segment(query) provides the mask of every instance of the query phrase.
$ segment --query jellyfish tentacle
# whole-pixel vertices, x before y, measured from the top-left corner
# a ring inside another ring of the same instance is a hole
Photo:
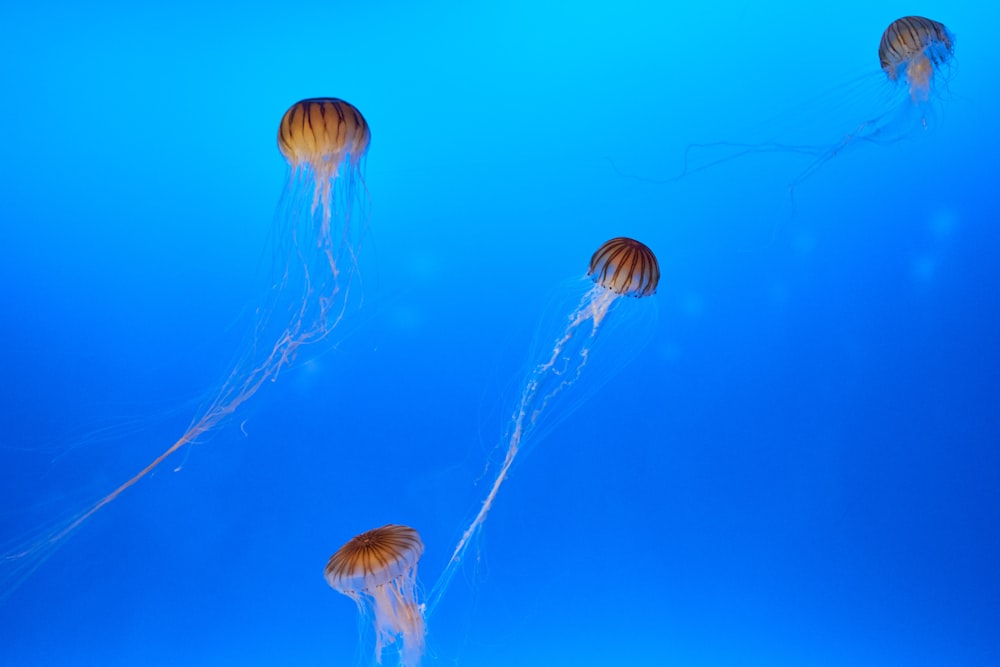
[[[292,105],[284,114],[278,126],[277,145],[289,165],[288,181],[275,216],[275,249],[271,275],[263,302],[257,307],[249,348],[233,367],[214,396],[178,439],[137,473],[83,511],[26,545],[10,550],[1,561],[14,571],[0,582],[0,597],[10,593],[80,526],[180,450],[213,430],[256,394],[265,383],[276,380],[281,370],[293,363],[301,347],[324,340],[344,319],[352,294],[351,288],[367,217],[368,195],[363,173],[364,160],[370,141],[370,131],[364,117],[352,104],[336,98],[309,98]]]
[[[590,357],[592,348],[604,321],[617,299],[625,297],[641,298],[654,294],[660,278],[658,262],[650,249],[638,241],[625,237],[616,237],[603,244],[592,256],[588,273],[594,283],[570,315],[565,331],[556,338],[551,353],[533,368],[523,387],[512,417],[505,455],[491,487],[473,520],[463,533],[442,573],[432,589],[425,607],[425,616],[430,617],[461,564],[473,540],[481,531],[489,512],[525,441],[552,400],[574,384],[579,378]]]

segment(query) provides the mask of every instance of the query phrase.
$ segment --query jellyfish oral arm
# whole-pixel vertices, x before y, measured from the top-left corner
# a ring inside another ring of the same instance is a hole
[[[600,329],[600,325],[617,295],[596,285],[589,290],[570,317],[566,330],[555,342],[551,354],[545,361],[534,368],[522,392],[513,420],[505,456],[492,485],[478,512],[456,546],[443,572],[432,589],[426,605],[426,615],[430,616],[463,560],[467,550],[484,525],[489,512],[520,451],[524,442],[551,401],[578,378],[587,362],[594,341]]]

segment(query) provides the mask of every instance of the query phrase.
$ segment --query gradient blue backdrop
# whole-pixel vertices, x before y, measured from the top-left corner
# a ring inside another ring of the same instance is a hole
[[[220,383],[251,322],[261,262],[286,168],[275,147],[276,124],[288,105],[306,96],[341,96],[362,109],[373,131],[367,176],[374,208],[362,266],[366,304],[323,351],[306,355],[218,433],[166,465],[96,516],[0,605],[0,665],[343,665],[366,659],[352,602],[327,588],[321,570],[332,551],[356,533],[391,521],[415,526],[427,542],[420,579],[430,586],[487,489],[484,467],[495,451],[531,355],[533,333],[558,326],[569,279],[582,275],[591,252],[611,235],[639,237],[657,252],[663,272],[651,342],[579,407],[513,472],[490,516],[476,561],[456,579],[429,626],[427,665],[1000,665],[1000,350],[1000,186],[998,4],[982,1],[666,4],[626,0],[612,3],[315,2],[214,4],[6,3],[0,11],[0,124],[4,129],[0,203],[0,540],[8,554],[34,526],[65,518],[118,485],[170,444]],[[800,155],[750,156],[669,185],[624,176],[668,177],[689,142],[738,139],[759,120],[792,130],[845,121],[813,99],[856,75],[877,71],[876,42],[889,21],[911,13],[946,22],[958,38],[950,96],[936,129],[891,146],[857,146],[829,163],[799,188],[795,219],[775,225],[786,202],[783,184],[805,166]]]

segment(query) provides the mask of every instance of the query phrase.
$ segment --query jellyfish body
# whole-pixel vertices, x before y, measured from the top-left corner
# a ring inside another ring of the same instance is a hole
[[[659,281],[659,266],[654,254],[644,244],[626,237],[616,237],[603,244],[592,256],[588,273],[596,284],[615,294],[636,297],[642,297],[654,294]]]
[[[298,168],[307,165],[318,171],[326,171],[325,177],[334,177],[344,161],[356,163],[366,153],[370,140],[370,132],[366,121],[357,108],[345,101],[335,98],[309,98],[296,103],[287,110],[280,121],[278,133],[279,150],[291,167]]]
[[[303,191],[291,197],[312,198],[309,207],[310,217],[316,216],[318,210],[318,240],[333,249],[338,246],[340,239],[332,238],[330,224],[340,211],[343,224],[342,235],[346,239],[352,234],[350,214],[363,185],[361,172],[370,141],[370,131],[364,118],[354,106],[338,98],[313,98],[303,100],[291,106],[284,114],[279,125],[278,146],[290,167],[292,180],[289,185]]]
[[[354,600],[362,616],[372,621],[376,635],[375,658],[381,664],[384,649],[398,642],[399,662],[404,667],[417,667],[424,652],[425,625],[422,607],[417,601],[416,583],[417,565],[424,546],[417,531],[407,526],[389,524],[354,537],[338,550],[329,560],[325,569],[325,578],[332,588]]]
[[[933,79],[936,71],[947,64],[953,53],[953,36],[942,23],[918,16],[908,16],[896,20],[883,32],[879,47],[879,56],[881,67],[890,81],[903,81],[907,86],[911,100],[916,103],[926,102],[930,97]]]
[[[275,225],[281,245],[276,260],[280,267],[273,272],[282,286],[272,292],[275,298],[292,302],[292,322],[286,330],[289,344],[296,349],[302,344],[322,339],[341,321],[351,301],[351,290],[368,218],[368,196],[364,181],[364,162],[370,142],[370,130],[359,110],[347,102],[336,98],[309,98],[296,103],[287,110],[280,121],[277,138],[278,147],[289,166],[287,184],[280,203]],[[275,330],[268,337],[283,338],[283,331]],[[265,310],[274,312],[275,306],[269,306]]]
[[[469,547],[480,532],[499,491],[518,455],[529,443],[554,400],[577,382],[590,359],[599,333],[604,330],[617,305],[626,300],[643,299],[655,294],[660,275],[657,259],[651,250],[639,241],[624,237],[616,237],[604,243],[592,256],[587,274],[589,286],[573,311],[569,314],[567,324],[543,358],[532,366],[524,383],[509,423],[504,456],[491,488],[472,522],[463,533],[444,570],[428,596],[426,616],[430,616],[460,566]]]
[[[5,555],[6,570],[0,580],[0,597],[10,592],[32,572],[78,527],[181,449],[213,430],[293,361],[302,346],[322,341],[337,326],[347,309],[361,239],[367,219],[367,197],[363,177],[363,163],[370,139],[369,127],[356,107],[332,97],[299,101],[286,112],[279,125],[278,145],[289,166],[288,177],[274,220],[275,244],[273,260],[248,344],[213,397],[191,423],[184,434],[136,474],[88,508],[35,537]]]

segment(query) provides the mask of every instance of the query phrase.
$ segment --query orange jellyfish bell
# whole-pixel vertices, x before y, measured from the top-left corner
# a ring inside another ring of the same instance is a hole
[[[325,577],[332,588],[343,593],[362,591],[385,584],[415,567],[425,547],[416,530],[402,525],[388,524],[379,528],[367,531],[351,539],[330,558],[325,570]]]
[[[653,252],[643,243],[627,237],[616,237],[603,244],[592,256],[588,273],[597,284],[618,295],[633,296],[639,298],[654,294],[660,277],[658,262]]]
[[[278,133],[278,149],[293,168],[308,165],[320,173],[333,169],[346,158],[354,165],[366,153],[370,140],[369,127],[359,110],[348,102],[335,98],[309,98],[296,103],[287,110],[281,120]]]

